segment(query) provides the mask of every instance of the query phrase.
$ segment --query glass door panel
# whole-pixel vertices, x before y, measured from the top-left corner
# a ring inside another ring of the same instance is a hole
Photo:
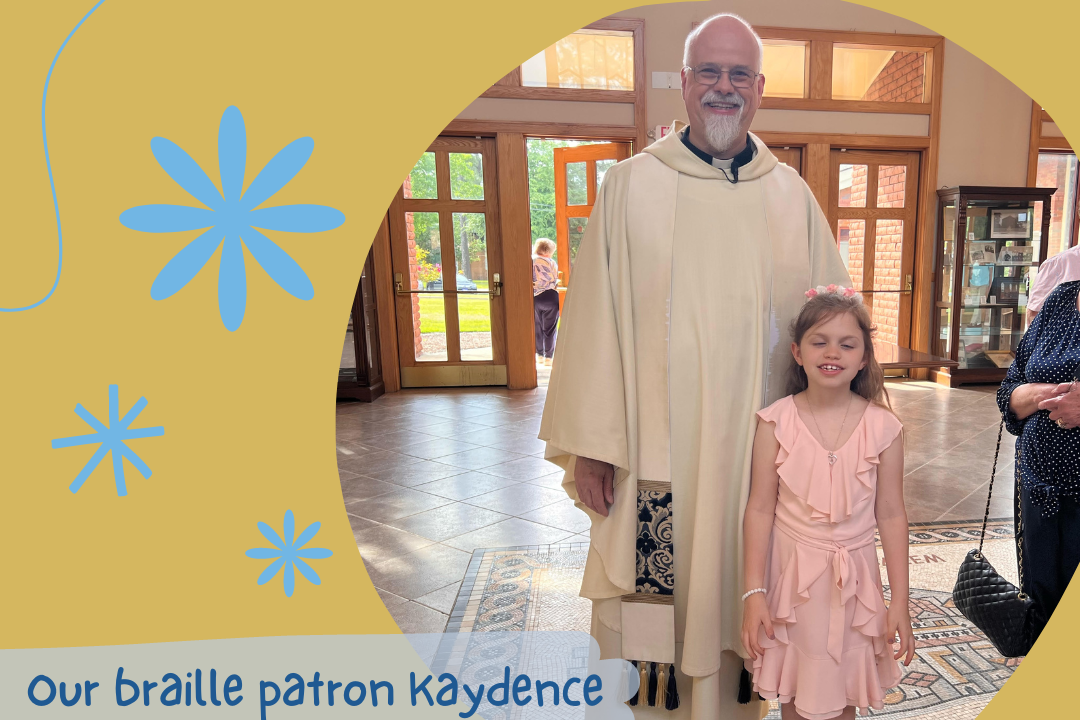
[[[587,168],[585,162],[574,162],[567,164],[565,169],[567,193],[567,205],[574,206],[588,205],[588,187]]]
[[[481,153],[449,153],[451,199],[458,200],[484,200],[483,173],[483,162]]]
[[[868,165],[841,164],[839,168],[839,198],[838,207],[866,207],[867,191],[867,181]]]
[[[839,219],[839,226],[837,236],[840,253],[847,269],[852,282],[852,287],[858,290],[863,290],[863,252],[865,241],[865,219]]]
[[[497,385],[506,383],[505,332],[497,267],[502,260],[492,217],[494,208],[493,139],[453,138],[438,138],[416,164],[391,208],[391,242],[397,303],[396,311],[402,386],[451,385]]]
[[[493,360],[493,353],[491,334],[491,304],[489,292],[488,259],[486,244],[486,216],[482,213],[453,213],[456,264],[459,269],[457,277],[457,303],[461,357],[463,361]]]
[[[589,217],[573,217],[568,219],[568,235],[569,257],[569,263],[571,271],[589,220]]]

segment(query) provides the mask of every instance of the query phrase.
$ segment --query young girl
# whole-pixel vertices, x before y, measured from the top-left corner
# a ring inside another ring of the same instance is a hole
[[[751,658],[745,662],[753,677],[753,687],[763,698],[780,700],[783,720],[854,718],[856,709],[882,709],[885,692],[900,681],[899,657],[909,664],[915,652],[908,606],[908,527],[903,498],[903,445],[900,422],[889,408],[883,373],[873,354],[871,317],[856,291],[831,286],[807,291],[808,300],[792,326],[794,365],[788,380],[788,395],[758,413],[759,421],[753,450],[751,491],[744,517],[744,619],[741,639]],[[886,609],[875,550],[875,528],[880,534],[893,599]],[[893,642],[899,633],[899,651],[893,654]]]

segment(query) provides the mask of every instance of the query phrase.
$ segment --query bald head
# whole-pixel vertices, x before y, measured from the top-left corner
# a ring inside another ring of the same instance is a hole
[[[689,121],[689,139],[692,144],[721,159],[734,157],[746,147],[749,128],[763,97],[765,78],[761,72],[763,55],[762,42],[750,25],[740,18],[729,13],[708,18],[688,36],[684,51],[684,66],[681,72],[683,97]]]
[[[692,67],[701,61],[695,60],[695,45],[700,44],[714,46],[731,46],[735,48],[747,48],[752,45],[756,48],[757,63],[753,69],[756,73],[761,71],[761,59],[763,55],[763,47],[761,39],[746,21],[734,14],[726,13],[712,16],[695,28],[687,37],[684,48],[683,65]]]

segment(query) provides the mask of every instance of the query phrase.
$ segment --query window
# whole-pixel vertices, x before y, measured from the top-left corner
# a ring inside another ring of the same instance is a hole
[[[1040,152],[1038,161],[1037,187],[1054,187],[1058,189],[1051,198],[1051,216],[1047,254],[1048,259],[1075,244],[1077,196],[1078,163],[1076,154],[1065,152]]]
[[[634,33],[630,31],[584,29],[565,37],[521,65],[521,85],[531,87],[619,90],[634,90]]]
[[[927,52],[920,50],[903,50],[866,46],[843,45],[838,43],[833,45],[832,90],[832,100],[892,102],[926,102],[926,91]]]
[[[793,41],[769,39],[763,39],[762,72],[766,78],[764,97],[805,98],[807,94],[808,76],[808,61],[809,43],[805,41]]]

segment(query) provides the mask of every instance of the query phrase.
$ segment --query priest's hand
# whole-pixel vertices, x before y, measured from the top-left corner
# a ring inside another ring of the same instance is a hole
[[[759,643],[759,628],[764,627],[766,636],[771,639],[775,639],[772,621],[764,593],[755,593],[746,598],[744,605],[742,636],[743,645],[750,655],[751,659],[755,660],[764,653]]]
[[[577,494],[582,503],[595,512],[604,517],[608,517],[608,508],[614,501],[613,487],[614,469],[610,463],[579,456],[576,461],[574,476]]]

